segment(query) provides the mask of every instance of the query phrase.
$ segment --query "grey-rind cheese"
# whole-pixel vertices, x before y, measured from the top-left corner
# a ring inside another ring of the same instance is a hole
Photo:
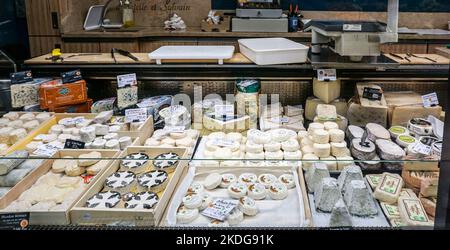
[[[360,169],[367,170],[376,170],[380,169],[382,164],[381,165],[380,158],[378,156],[374,156],[376,157],[372,159],[367,161],[358,162],[358,165],[362,168]]]
[[[314,200],[316,209],[324,212],[331,212],[334,206],[342,197],[338,184],[335,178],[326,177],[322,179],[314,192]]]
[[[12,169],[8,174],[1,176],[0,177],[0,187],[12,187],[14,186],[24,178],[32,169]]]
[[[352,222],[348,209],[345,204],[343,200],[344,199],[340,199],[334,206],[331,212],[330,222],[329,223],[329,227],[350,227],[352,226]]]
[[[338,178],[338,183],[340,188],[342,192],[346,192],[346,187],[354,180],[363,180],[363,176],[360,167],[355,165],[351,165],[344,168]]]
[[[344,200],[349,210],[350,214],[358,216],[372,216],[377,214],[378,212],[376,205],[368,188],[363,180],[352,180],[346,187],[344,195]]]
[[[380,158],[384,160],[400,160],[405,156],[405,152],[401,147],[389,140],[379,139],[377,141],[376,139],[376,144]]]
[[[306,174],[306,180],[309,192],[312,193],[314,192],[316,187],[320,184],[323,178],[331,177],[330,176],[329,171],[327,165],[323,163],[319,162],[317,162],[312,164],[312,165],[308,170]]]
[[[26,150],[17,150],[19,151],[14,151],[14,152],[5,156],[4,158],[0,159],[0,175],[4,175],[8,173],[12,170],[17,167],[22,163],[28,158],[29,154]]]
[[[380,125],[375,123],[367,123],[365,129],[366,127],[367,135],[367,139],[372,141],[374,142],[378,139],[382,139],[389,140],[390,138],[390,133],[387,129]]]
[[[363,129],[360,127],[352,125],[350,125],[347,127],[346,134],[346,135],[350,142],[351,141],[354,139],[358,138],[362,138],[362,137],[364,133],[364,129]]]
[[[351,141],[351,145],[350,149],[352,156],[359,160],[368,160],[373,159],[376,155],[376,148],[374,143],[370,141],[365,141],[366,145],[361,145],[361,139],[357,138]]]

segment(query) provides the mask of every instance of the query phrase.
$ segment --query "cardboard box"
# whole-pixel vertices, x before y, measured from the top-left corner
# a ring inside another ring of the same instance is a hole
[[[85,207],[86,201],[94,195],[102,191],[104,187],[104,183],[107,177],[119,170],[120,166],[120,160],[116,160],[107,171],[104,172],[74,206],[70,212],[70,217],[73,224],[82,225],[110,225],[116,223],[123,223],[134,226],[157,226],[162,218],[163,214],[182,175],[187,170],[188,160],[180,160],[174,172],[169,174],[169,181],[164,191],[158,193],[159,201],[152,209],[146,209],[142,210],[138,209],[112,208],[108,209],[96,208],[89,208]],[[159,154],[171,152],[177,153],[181,159],[187,159],[187,148],[165,148],[143,147],[128,147],[118,158],[122,158],[131,153],[142,152],[148,154],[150,159],[154,159]],[[149,160],[149,167],[151,170],[151,160]]]
[[[58,81],[53,81],[46,84],[41,85],[39,89],[39,97],[40,105],[41,109],[47,109],[51,107],[58,107],[70,105],[75,104],[85,103],[87,100],[87,89],[85,80],[81,80],[73,83],[62,84]]]

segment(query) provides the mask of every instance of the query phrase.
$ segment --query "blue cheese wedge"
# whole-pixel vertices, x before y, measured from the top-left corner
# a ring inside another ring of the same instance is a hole
[[[383,173],[379,184],[375,189],[373,196],[380,201],[384,202],[388,204],[395,204],[400,196],[400,193],[403,187],[403,180],[401,176],[397,174],[385,173]]]

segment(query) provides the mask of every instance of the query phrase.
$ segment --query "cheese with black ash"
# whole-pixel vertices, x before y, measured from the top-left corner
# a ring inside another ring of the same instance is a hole
[[[315,208],[320,211],[325,212],[331,212],[336,203],[342,198],[341,192],[336,179],[334,178],[326,177],[321,180],[316,187],[314,194],[314,198]]]
[[[344,202],[342,198],[334,205],[334,206],[331,212],[330,222],[329,223],[329,227],[351,227],[352,225],[352,220],[347,207]]]
[[[344,195],[344,200],[349,210],[350,214],[358,216],[372,216],[377,214],[378,212],[376,205],[368,188],[363,180],[352,180],[346,187]]]
[[[176,153],[171,152],[169,153],[164,153],[159,155],[154,159],[153,164],[154,168],[159,170],[163,170],[169,173],[174,171],[177,166],[178,163],[180,158]]]
[[[122,159],[120,165],[123,171],[130,171],[134,173],[141,173],[145,171],[146,164],[148,163],[149,157],[147,154],[143,153],[133,153],[126,156],[126,157]]]
[[[330,176],[329,171],[327,165],[321,162],[316,162],[318,163],[313,163],[306,173],[306,181],[308,188],[309,193],[313,193],[318,185],[320,184],[323,178],[331,177]]]
[[[154,170],[149,172],[141,174],[142,175],[137,176],[137,181],[139,185],[139,189],[147,191],[151,191],[157,193],[161,191],[163,191],[167,184],[168,180],[168,175],[166,171],[160,170]]]
[[[124,207],[127,209],[152,209],[158,202],[159,200],[158,195],[152,192],[142,192],[132,196],[131,199],[126,202],[125,203]]]
[[[105,181],[105,190],[109,190],[116,191],[122,194],[128,193],[131,189],[136,177],[134,173],[128,171],[124,172],[120,171],[115,173],[114,173],[108,177]]]
[[[88,199],[86,203],[86,207],[91,208],[113,208],[120,202],[121,198],[121,197],[120,193],[113,191],[107,191],[105,192],[101,192],[95,195]]]

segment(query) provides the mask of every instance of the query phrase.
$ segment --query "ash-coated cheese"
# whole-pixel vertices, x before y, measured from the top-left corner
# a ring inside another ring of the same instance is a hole
[[[98,136],[103,136],[108,134],[109,132],[109,126],[100,124],[97,124],[94,126],[95,130],[95,134]]]
[[[343,200],[344,199],[339,199],[339,200],[334,206],[331,212],[330,222],[329,223],[329,227],[350,227],[353,225],[352,222],[348,209]]]
[[[367,135],[367,139],[373,141],[374,143],[377,139],[381,139],[390,140],[390,135],[389,131],[382,126],[378,124],[374,123],[367,123],[365,129],[366,127]]]
[[[400,195],[401,191],[403,187],[403,180],[401,176],[397,174],[385,173],[381,176],[380,182],[375,189],[373,196],[380,201],[384,202],[388,204],[395,204],[397,201]]]
[[[306,171],[305,179],[307,184],[308,190],[310,193],[314,193],[314,192],[317,187],[321,182],[323,178],[330,177],[329,170],[326,164],[325,164],[321,162],[314,162],[316,163],[312,163],[310,168]]]
[[[87,127],[85,127],[81,128],[79,132],[80,134],[81,140],[84,142],[92,142],[96,137],[95,127],[91,126]]]
[[[367,170],[377,170],[381,169],[382,163],[381,165],[380,158],[377,156],[373,157],[375,158],[365,161],[358,162],[358,165],[362,168],[360,169]]]
[[[350,149],[352,156],[359,160],[369,160],[373,159],[376,155],[376,147],[374,143],[370,141],[366,141],[363,145],[359,144],[361,143],[361,139],[360,138],[356,138],[351,141],[351,145]]]
[[[104,146],[105,148],[106,149],[120,149],[120,145],[118,140],[116,139],[110,139],[112,140],[108,140],[105,144]],[[94,142],[95,144],[95,141]]]
[[[314,143],[313,145],[314,153],[316,156],[321,157],[329,157],[331,153],[331,145],[328,143],[324,144]]]
[[[378,139],[377,141],[376,139],[376,144],[380,158],[384,160],[400,160],[405,156],[405,152],[401,147],[389,140],[382,139]]]
[[[339,187],[335,178],[325,177],[318,183],[315,189],[314,194],[314,201],[316,210],[327,212],[331,212],[334,206],[342,197]]]
[[[432,222],[429,218],[422,204],[419,199],[415,198],[403,197],[398,198],[398,207],[402,221],[409,226],[433,226]]]
[[[329,132],[323,129],[315,129],[313,132],[312,136],[314,143],[325,144],[329,142],[330,137]]]
[[[338,178],[338,183],[340,188],[344,193],[346,189],[346,188],[352,180],[364,180],[363,177],[361,169],[357,166],[356,165],[352,165],[350,166],[345,167],[341,173]]]
[[[372,216],[378,214],[378,211],[374,200],[368,188],[363,180],[353,180],[346,186],[344,196],[344,200],[348,207],[350,214],[358,216]]]

